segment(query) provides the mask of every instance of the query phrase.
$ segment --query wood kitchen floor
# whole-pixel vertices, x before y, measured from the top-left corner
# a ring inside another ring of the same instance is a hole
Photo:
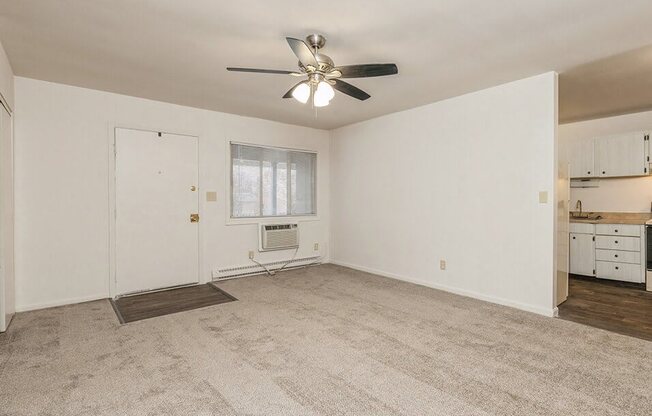
[[[618,333],[652,341],[652,292],[645,291],[645,285],[605,280],[574,275],[570,275],[569,282],[569,298],[559,306],[559,318],[599,328]]]

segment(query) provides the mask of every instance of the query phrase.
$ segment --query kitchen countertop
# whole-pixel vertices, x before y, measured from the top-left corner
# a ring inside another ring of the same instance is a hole
[[[611,212],[589,212],[590,218],[575,218],[572,216],[573,212],[571,211],[570,222],[575,223],[602,224],[622,224],[645,225],[647,221],[652,220],[652,213],[633,213]],[[602,218],[597,219],[598,215]]]

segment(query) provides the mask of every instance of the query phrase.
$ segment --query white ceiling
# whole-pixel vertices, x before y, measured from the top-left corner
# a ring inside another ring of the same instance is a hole
[[[0,36],[16,75],[120,93],[191,106],[329,129],[551,70],[562,71],[593,60],[652,44],[652,30],[648,29],[652,8],[651,0],[400,0],[331,0],[322,3],[281,0],[270,1],[252,0],[223,1],[207,0],[24,0],[0,2]],[[400,69],[397,76],[350,81],[373,96],[363,103],[338,93],[329,107],[315,111],[308,106],[279,98],[297,81],[290,76],[228,73],[225,66],[296,69],[296,59],[285,42],[284,36],[302,37],[313,32],[323,33],[329,39],[324,50],[338,65],[395,61]]]
[[[571,69],[561,74],[559,78],[559,116],[560,122],[570,122],[651,110],[652,106],[652,46],[647,46],[591,62]]]

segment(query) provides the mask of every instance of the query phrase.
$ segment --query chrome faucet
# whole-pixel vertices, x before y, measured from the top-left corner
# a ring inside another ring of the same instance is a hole
[[[582,201],[578,199],[576,205],[575,209],[580,211],[578,216],[582,216]]]

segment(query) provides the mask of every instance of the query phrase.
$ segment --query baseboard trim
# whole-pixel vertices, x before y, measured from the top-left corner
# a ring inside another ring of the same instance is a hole
[[[493,303],[518,309],[548,317],[556,317],[559,311],[556,307],[549,309],[513,301],[506,299],[483,294],[476,292],[445,285],[438,284],[430,282],[426,282],[408,277],[367,267],[345,262],[331,259],[329,263],[357,270],[382,276],[415,284],[459,295]]]
[[[80,303],[104,299],[108,299],[108,295],[105,293],[101,293],[103,294],[99,294],[81,297],[65,299],[47,302],[24,305],[16,305],[16,312],[24,312],[37,310]]]

